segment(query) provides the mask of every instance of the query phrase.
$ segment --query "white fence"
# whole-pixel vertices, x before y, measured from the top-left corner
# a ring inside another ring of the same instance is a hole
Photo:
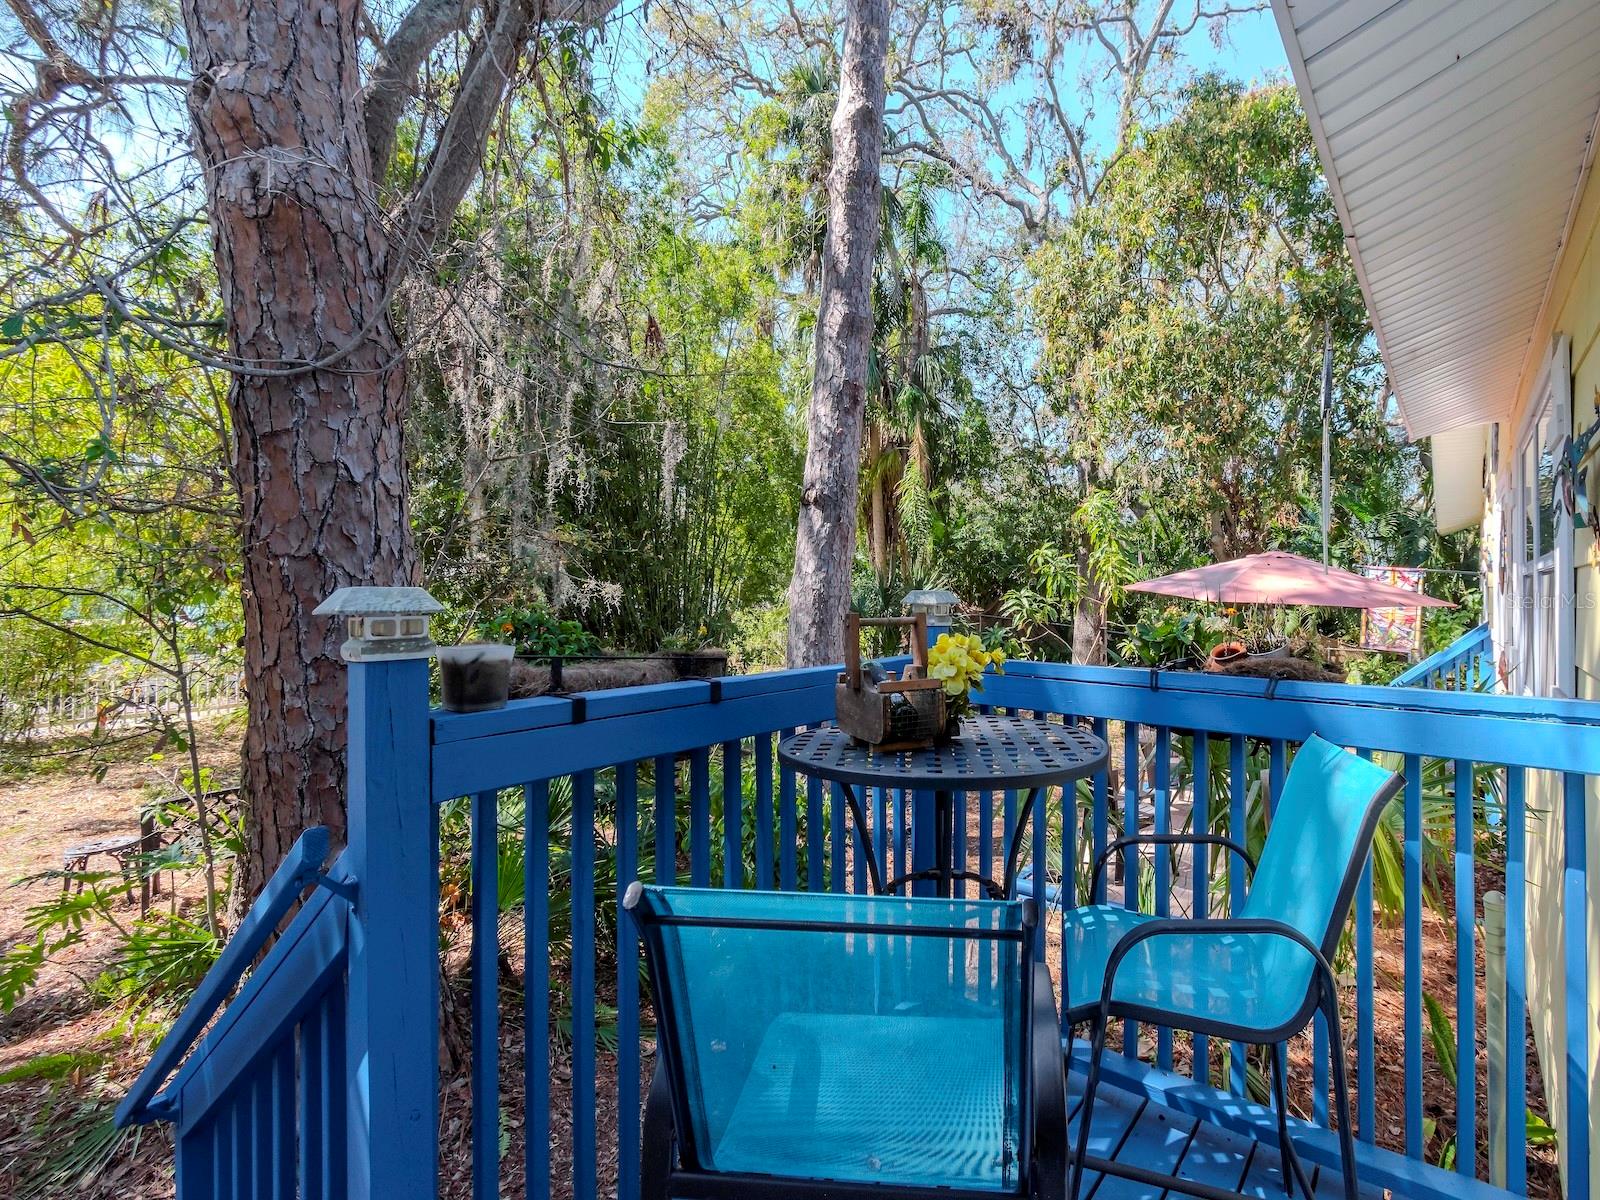
[[[159,717],[175,718],[183,712],[177,681],[163,675],[132,678],[109,678],[86,680],[83,688],[30,698],[22,704],[0,694],[0,727],[17,741],[147,724]],[[245,702],[242,671],[198,671],[190,679],[191,700],[197,716],[233,711]]]

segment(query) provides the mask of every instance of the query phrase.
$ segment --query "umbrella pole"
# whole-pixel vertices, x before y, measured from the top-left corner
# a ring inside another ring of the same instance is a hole
[[[1321,474],[1321,527],[1322,561],[1326,569],[1330,564],[1329,540],[1331,509],[1331,423],[1333,356],[1331,337],[1331,319],[1324,317],[1324,348],[1321,395],[1322,441]]]

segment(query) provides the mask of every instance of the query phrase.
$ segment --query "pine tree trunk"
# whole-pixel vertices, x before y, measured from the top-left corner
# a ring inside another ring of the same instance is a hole
[[[870,519],[868,538],[870,556],[876,578],[881,582],[887,579],[889,571],[888,525],[885,469],[881,461],[884,451],[882,430],[876,422],[869,422],[867,428],[867,464],[872,470],[871,490],[869,499]]]
[[[1090,572],[1087,541],[1085,537],[1077,555],[1077,566],[1080,583],[1080,591],[1073,611],[1072,660],[1077,665],[1104,665],[1107,661],[1107,642],[1102,588]]]
[[[311,610],[339,585],[414,583],[415,557],[408,520],[402,432],[406,408],[401,346],[386,314],[390,250],[379,219],[361,110],[354,4],[297,9],[281,0],[184,0],[183,13],[196,80],[189,104],[205,181],[230,352],[261,373],[236,373],[228,396],[234,432],[233,467],[243,506],[245,673],[251,690],[242,775],[248,800],[246,850],[235,895],[249,899],[305,826],[323,822],[344,835],[344,670],[337,653],[342,632]]]
[[[796,542],[796,557],[789,595],[788,660],[791,666],[827,664],[841,660],[844,617],[849,609],[859,491],[860,457],[872,327],[871,286],[879,223],[881,149],[889,0],[847,0],[845,36],[837,107],[832,120],[833,158],[829,181],[829,208],[816,333],[813,389],[808,415],[808,442]]]

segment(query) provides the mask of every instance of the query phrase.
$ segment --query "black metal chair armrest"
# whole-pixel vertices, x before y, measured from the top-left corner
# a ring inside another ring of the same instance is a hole
[[[1089,895],[1093,897],[1098,894],[1100,879],[1105,867],[1112,855],[1132,845],[1213,845],[1226,848],[1245,862],[1247,883],[1253,878],[1256,862],[1245,847],[1232,839],[1218,835],[1174,833],[1160,834],[1152,833],[1130,835],[1119,838],[1108,845],[1097,857],[1094,864]]]
[[[905,887],[916,882],[948,880],[955,882],[970,882],[979,885],[988,899],[999,901],[1007,900],[1007,892],[1003,886],[991,879],[971,870],[956,870],[946,871],[941,868],[934,867],[921,869],[887,880],[880,889],[880,894],[896,894]]]
[[[1326,986],[1332,994],[1335,980],[1331,967],[1321,949],[1301,931],[1281,921],[1263,918],[1191,919],[1163,918],[1143,923],[1125,933],[1117,942],[1108,957],[1102,987],[1100,1011],[1103,1020],[1109,1016],[1112,990],[1117,969],[1135,946],[1149,939],[1162,936],[1249,935],[1259,934],[1284,937],[1306,951],[1312,957],[1319,979],[1319,986]]]

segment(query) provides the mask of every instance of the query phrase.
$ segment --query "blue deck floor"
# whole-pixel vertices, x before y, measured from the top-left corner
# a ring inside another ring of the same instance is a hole
[[[1285,1194],[1277,1149],[1164,1107],[1156,1102],[1104,1084],[1097,1093],[1088,1149],[1091,1156],[1129,1163],[1268,1200]],[[1168,1192],[1133,1180],[1090,1174],[1080,1200],[1161,1200],[1162,1196],[1182,1197],[1182,1192]],[[1335,1200],[1343,1195],[1338,1173],[1305,1163],[1318,1197]],[[1083,1077],[1077,1069],[1069,1077],[1072,1143],[1075,1147],[1082,1107]],[[1363,1196],[1379,1197],[1380,1189],[1366,1187]]]

